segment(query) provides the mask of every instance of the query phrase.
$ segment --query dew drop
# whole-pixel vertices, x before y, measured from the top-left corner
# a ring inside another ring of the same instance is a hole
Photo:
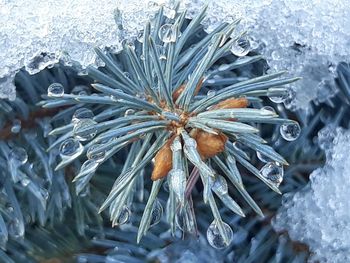
[[[163,45],[158,45],[156,46],[158,51],[160,61],[161,60],[165,60],[167,59],[166,54],[167,56],[166,49]]]
[[[154,202],[151,214],[150,226],[153,226],[159,223],[161,220],[163,213],[163,208],[159,200],[157,198],[155,202]]]
[[[290,123],[286,123],[281,125],[280,128],[280,133],[283,138],[288,141],[292,141],[296,140],[299,136],[301,132],[301,130],[300,125],[296,122],[292,122]]]
[[[276,113],[275,109],[273,107],[269,106],[265,106],[260,109],[268,111],[275,113]]]
[[[164,7],[164,15],[168,18],[170,19],[174,19],[176,15],[176,10],[172,9],[174,8]]]
[[[82,120],[85,119],[92,119],[94,116],[93,112],[89,109],[85,108],[80,108],[76,110],[72,117],[72,123],[77,123]]]
[[[228,186],[226,181],[223,176],[219,175],[215,177],[216,178],[212,187],[213,190],[221,195],[224,195],[228,193]]]
[[[25,149],[21,147],[16,147],[12,148],[9,154],[9,159],[14,161],[18,166],[26,163],[28,159],[28,157],[27,153]]]
[[[101,144],[93,144],[87,151],[87,158],[93,160],[98,163],[103,161],[105,156],[105,152],[104,150],[100,151],[96,151],[100,146],[101,148]],[[92,152],[95,151],[95,154]]]
[[[97,163],[94,159],[90,159],[86,161],[82,164],[82,165],[80,169],[80,172],[88,173],[92,173],[95,172],[96,169],[98,165],[98,161]]]
[[[11,132],[16,134],[20,132],[21,128],[21,121],[19,119],[15,119],[14,121],[13,119],[11,130]]]
[[[20,182],[23,187],[24,187],[28,186],[30,182],[31,182],[29,178],[26,177],[22,179],[21,180]]]
[[[221,222],[222,225],[225,233],[226,239],[227,240],[225,243],[225,239],[222,235],[219,230],[218,224],[216,220],[214,220],[209,227],[207,231],[207,239],[210,245],[215,248],[218,249],[223,249],[227,247],[230,243],[232,240],[233,236],[233,232],[230,226],[224,222]]]
[[[191,233],[195,231],[195,224],[194,215],[191,211],[188,204],[187,205],[179,207],[179,208],[175,216],[175,221],[176,225],[181,231],[185,232],[189,232]]]
[[[250,40],[245,36],[240,38],[233,43],[231,47],[231,52],[236,56],[241,57],[247,55],[249,52],[251,47],[250,42]]]
[[[171,24],[165,24],[161,26],[158,33],[159,39],[165,43],[175,42],[177,37],[176,35],[176,31],[175,27]]]
[[[91,119],[83,119],[79,121],[74,125],[73,131],[75,138],[76,138],[80,141],[85,141],[90,140],[96,136],[97,132],[96,124],[98,123]]]
[[[272,183],[278,187],[281,183],[283,181],[284,171],[282,166],[278,164],[273,162],[270,162],[266,164],[260,169],[260,174]]]
[[[124,72],[123,74],[126,78],[130,79],[130,73],[128,72]]]
[[[64,87],[59,83],[54,83],[50,85],[47,90],[47,93],[49,97],[62,97],[64,94]]]
[[[60,156],[63,158],[73,158],[80,155],[83,151],[83,147],[81,143],[77,140],[73,138],[70,138],[66,140],[60,145],[59,153],[60,151]]]
[[[8,231],[11,236],[15,238],[20,238],[24,236],[24,227],[23,222],[16,218],[12,218],[8,225]]]
[[[124,205],[121,212],[120,213],[117,221],[117,225],[121,225],[125,224],[129,221],[131,212],[129,208],[125,205]]]
[[[281,93],[280,90],[278,96],[275,91],[270,89],[267,91],[267,95],[270,100],[275,103],[281,103],[288,99],[288,98],[290,95],[288,90],[286,89],[283,90],[285,91]]]
[[[76,86],[72,89],[71,93],[75,95],[79,95],[81,96],[88,95],[90,94],[89,89],[87,86],[82,85],[78,85]]]
[[[142,30],[138,32],[137,36],[137,40],[141,43],[143,43],[144,37],[144,31]]]
[[[207,98],[211,98],[215,96],[216,92],[217,91],[211,90],[210,89],[207,93]]]

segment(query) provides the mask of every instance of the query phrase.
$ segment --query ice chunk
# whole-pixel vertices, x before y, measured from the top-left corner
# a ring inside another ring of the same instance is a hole
[[[340,128],[335,129],[331,127],[327,127],[319,133],[321,147],[326,151],[326,163],[323,167],[316,170],[310,175],[310,182],[304,189],[294,194],[287,194],[284,198],[283,206],[276,217],[274,224],[275,230],[280,231],[286,229],[293,240],[297,240],[301,242],[306,243],[314,254],[312,260],[314,261],[338,263],[346,262],[350,262],[350,204],[349,200],[350,192],[350,173],[349,169],[350,159],[350,130],[346,131]]]

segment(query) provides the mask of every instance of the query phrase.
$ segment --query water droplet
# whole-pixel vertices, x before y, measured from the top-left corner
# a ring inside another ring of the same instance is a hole
[[[161,45],[158,45],[156,46],[159,54],[159,59],[162,60],[166,60],[167,58],[166,56],[167,54],[165,46]]]
[[[175,139],[171,145],[171,149],[173,153],[174,152],[182,150],[182,145],[179,139]]]
[[[92,119],[94,116],[93,112],[89,109],[85,108],[80,108],[76,110],[72,117],[72,123],[77,123],[82,120],[85,119]]]
[[[9,154],[9,159],[13,160],[17,165],[22,165],[26,163],[28,159],[28,157],[27,153],[25,149],[21,147],[15,147],[13,148],[12,148]]]
[[[180,202],[181,203],[183,204],[184,202],[184,197],[186,186],[186,176],[183,170],[178,169],[174,169],[169,172],[170,188],[175,194]]]
[[[301,130],[300,125],[296,122],[292,122],[290,123],[286,123],[281,125],[280,128],[280,133],[283,138],[288,141],[292,141],[296,140],[299,136],[301,132]]]
[[[167,7],[164,7],[164,15],[168,18],[170,19],[174,19],[176,15],[176,10],[174,10],[174,9],[170,7],[171,8]]]
[[[103,161],[105,156],[105,152],[104,150],[95,152],[96,153],[92,153],[92,151],[96,151],[100,146],[101,148],[101,144],[93,144],[87,151],[87,158],[95,161],[96,162],[101,162]]]
[[[267,92],[267,95],[270,100],[275,103],[281,103],[285,101],[289,96],[290,95],[288,90],[286,89],[285,88],[283,92],[279,91],[279,93],[277,96],[276,93],[274,90],[270,90],[270,88]]]
[[[221,195],[224,195],[228,193],[228,186],[226,181],[223,176],[219,175],[215,177],[216,178],[212,187],[213,190]]]
[[[276,113],[275,109],[273,107],[269,106],[265,106],[260,109],[268,111],[275,113]]]
[[[196,140],[192,138],[189,138],[185,140],[185,144],[186,148],[192,148],[190,147],[197,148],[197,144]]]
[[[14,121],[13,119],[11,130],[12,133],[19,133],[21,129],[21,121],[19,119],[15,119]]]
[[[163,208],[159,200],[157,198],[155,202],[154,202],[151,214],[150,226],[153,226],[159,223],[161,220],[163,213]]]
[[[207,97],[210,98],[215,96],[216,92],[217,91],[211,90],[210,89],[207,93]]]
[[[175,27],[171,24],[165,24],[161,26],[158,33],[159,39],[163,41],[165,43],[175,42],[177,37],[176,35],[176,31]]]
[[[175,222],[177,227],[184,232],[186,232],[193,233],[195,230],[195,225],[194,214],[192,213],[190,208],[188,204],[184,206],[180,206],[175,216]]]
[[[224,234],[226,237],[226,243],[225,241],[225,237],[223,237],[219,230],[218,224],[216,220],[214,220],[209,227],[207,231],[207,239],[210,245],[215,248],[218,249],[223,249],[227,247],[230,243],[232,240],[233,236],[233,232],[230,226],[224,222],[221,222],[222,225],[225,233]]]
[[[73,158],[80,155],[83,151],[83,147],[79,141],[75,139],[71,138],[70,138],[66,140],[60,145],[59,153],[60,151],[60,156],[63,158]]]
[[[124,116],[126,117],[127,116],[133,115],[135,112],[135,110],[133,109],[127,109],[125,112]]]
[[[15,238],[20,238],[24,236],[24,227],[23,222],[16,218],[12,218],[8,224],[8,231],[11,236]]]
[[[64,94],[64,87],[59,83],[54,83],[52,84],[48,87],[47,92],[49,97],[62,97]]]
[[[22,186],[25,187],[31,182],[29,178],[25,177],[20,181]]]
[[[97,163],[94,159],[90,159],[86,161],[82,164],[82,165],[80,169],[80,172],[83,172],[87,174],[89,173],[89,174],[93,172],[95,172],[96,169],[98,165],[98,161]]]
[[[79,95],[81,96],[88,95],[90,94],[89,89],[87,86],[82,85],[78,85],[76,86],[72,89],[71,93],[75,95]]]
[[[273,160],[259,152],[258,150],[256,153],[259,160],[265,163],[272,162]]]
[[[125,224],[129,221],[131,212],[129,208],[125,205],[124,205],[121,212],[120,213],[117,221],[117,225],[121,225]]]
[[[125,77],[130,79],[130,73],[128,72],[124,72],[123,74]]]
[[[137,36],[137,40],[141,43],[143,43],[144,37],[144,31],[142,30],[138,32]]]
[[[250,44],[250,40],[245,36],[244,36],[235,41],[231,47],[231,52],[236,56],[241,57],[247,55],[249,52],[251,47]]]
[[[74,125],[73,131],[75,138],[76,138],[80,141],[85,141],[90,140],[96,136],[97,132],[96,124],[98,123],[91,119],[82,119]]]
[[[284,171],[282,166],[278,164],[273,162],[270,162],[266,164],[261,168],[260,173],[261,175],[274,184],[278,187],[281,183],[283,180]]]

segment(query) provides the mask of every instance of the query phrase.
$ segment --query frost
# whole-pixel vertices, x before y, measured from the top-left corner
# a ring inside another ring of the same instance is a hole
[[[304,189],[294,194],[289,194],[284,197],[283,207],[277,216],[274,224],[275,230],[280,231],[286,229],[293,240],[297,240],[301,242],[306,243],[315,254],[311,261],[330,262],[335,263],[350,262],[350,202],[348,201],[350,194],[350,174],[349,170],[350,158],[350,132],[339,128],[335,129],[331,127],[327,127],[319,133],[321,147],[326,151],[326,162],[325,166],[314,171],[310,176],[310,182]]]
[[[32,74],[55,62],[64,54],[85,66],[95,62],[95,54],[91,51],[92,46],[108,46],[118,50],[123,38],[136,36],[138,30],[142,29],[147,19],[152,18],[160,4],[165,4],[165,14],[171,18],[173,14],[174,1],[168,0],[145,1],[131,0],[123,0],[115,1],[109,0],[95,1],[91,0],[81,1],[65,0],[57,2],[52,0],[46,1],[0,0],[0,83],[0,97],[8,97],[13,89],[10,84],[3,84],[2,78],[6,77],[5,83],[10,83],[15,71],[25,65]],[[350,2],[346,0],[264,0],[260,1],[252,0],[209,0],[208,16],[204,22],[207,31],[211,31],[215,26],[223,21],[232,21],[237,18],[242,18],[241,30],[247,30],[252,39],[253,47],[264,54],[273,70],[287,70],[294,76],[304,77],[293,87],[297,96],[288,106],[307,110],[310,100],[322,101],[336,92],[332,89],[335,65],[341,61],[347,61],[350,54]],[[180,9],[188,8],[188,18],[192,18],[207,1],[201,0],[181,0]],[[124,32],[118,31],[115,21],[115,8],[121,9],[121,16],[116,18],[123,23]]]

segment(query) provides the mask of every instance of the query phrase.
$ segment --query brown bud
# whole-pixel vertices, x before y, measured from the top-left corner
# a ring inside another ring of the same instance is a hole
[[[197,144],[197,150],[201,156],[203,160],[214,156],[224,151],[225,147],[225,144],[228,138],[222,133],[217,134],[217,135],[206,132],[202,130],[198,130],[192,134],[193,138],[196,140]]]
[[[169,172],[172,168],[172,151],[170,147],[172,143],[173,139],[174,138],[170,138],[166,143],[158,152],[155,157],[154,167],[153,170],[151,178],[154,181],[166,177]]]
[[[181,94],[185,88],[185,86],[187,85],[183,84],[173,92],[172,97],[174,102],[176,102],[176,101]],[[195,95],[197,95],[200,90],[201,87],[203,82],[204,78],[201,78],[199,82],[196,87],[195,91]]]
[[[243,98],[231,98],[220,102],[212,107],[211,108],[210,110],[220,109],[224,109],[241,108],[246,108],[248,105],[248,101],[246,98],[242,97]]]

